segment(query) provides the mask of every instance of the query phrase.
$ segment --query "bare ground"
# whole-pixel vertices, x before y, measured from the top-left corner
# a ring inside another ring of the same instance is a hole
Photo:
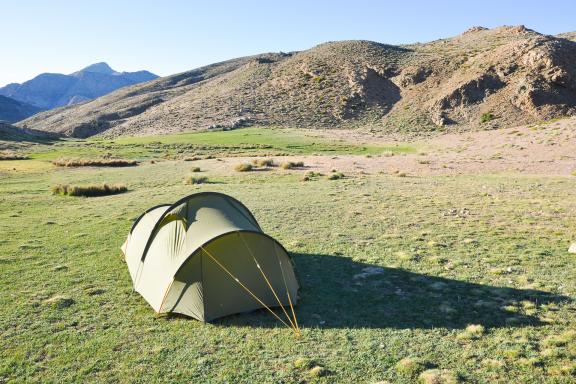
[[[576,169],[576,117],[547,123],[496,130],[465,133],[454,133],[436,136],[424,141],[418,140],[409,143],[418,148],[418,152],[410,154],[386,154],[373,156],[355,155],[330,156],[326,155],[302,156],[292,156],[276,158],[276,162],[293,161],[303,161],[306,166],[299,171],[316,171],[325,173],[336,170],[346,173],[404,173],[409,176],[428,175],[511,173],[570,176]],[[334,139],[368,143],[396,144],[401,145],[407,143],[391,136],[370,136],[353,131],[341,130],[337,131],[326,131],[320,134]],[[214,170],[228,173],[238,162],[250,162],[253,158],[242,158],[207,159],[199,162]]]

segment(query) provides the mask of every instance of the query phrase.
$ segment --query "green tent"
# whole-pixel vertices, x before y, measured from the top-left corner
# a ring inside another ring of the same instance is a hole
[[[157,313],[180,313],[205,322],[228,315],[266,308],[285,324],[297,325],[293,309],[297,299],[298,285],[289,254],[281,244],[263,232],[251,212],[239,201],[224,194],[212,192],[203,192],[188,196],[171,205],[166,204],[152,207],[136,220],[122,248],[135,290],[141,294]],[[280,307],[287,317],[288,323],[278,317],[271,307]]]

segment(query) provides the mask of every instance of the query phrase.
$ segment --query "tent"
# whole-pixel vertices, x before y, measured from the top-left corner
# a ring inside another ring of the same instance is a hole
[[[241,202],[227,195],[214,192],[201,192],[186,197],[173,204],[164,204],[150,208],[135,221],[122,248],[135,290],[141,294],[157,313],[179,313],[206,322],[228,315],[266,308],[278,319],[296,330],[296,318],[293,307],[297,303],[298,284],[289,254],[281,244],[263,232],[253,215]],[[279,317],[272,307],[280,307],[288,323]]]

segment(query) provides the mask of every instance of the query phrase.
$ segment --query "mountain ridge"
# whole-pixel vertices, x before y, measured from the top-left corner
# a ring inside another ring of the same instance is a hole
[[[123,87],[154,79],[159,77],[147,71],[129,72],[116,72],[107,64],[103,62],[93,64],[69,75],[54,73],[43,73],[23,83],[12,83],[0,88],[0,94],[18,101],[32,105],[42,109],[50,109],[84,102],[104,95]]]
[[[42,109],[26,103],[21,102],[5,96],[0,95],[0,122],[14,123],[29,117],[43,110]]]
[[[356,128],[386,132],[487,129],[533,122],[576,114],[576,69],[571,63],[576,62],[576,43],[562,36],[544,35],[522,26],[504,26],[491,29],[473,27],[459,35],[430,42],[395,46],[369,41],[355,40],[324,43],[305,51],[286,53],[268,53],[234,59],[128,87],[80,105],[42,113],[24,121],[27,126],[77,137],[162,134],[213,128],[223,129],[252,124],[313,128]]]

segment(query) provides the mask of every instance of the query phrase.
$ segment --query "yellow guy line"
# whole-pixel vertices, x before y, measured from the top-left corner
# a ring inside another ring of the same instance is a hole
[[[281,322],[288,327],[293,328],[283,320],[253,293],[237,278],[224,266],[209,252],[202,246],[200,248],[219,266],[232,278],[243,288],[258,302],[263,306],[275,317]]]
[[[289,302],[289,303],[293,317],[293,318],[298,334],[300,334],[300,330],[298,322],[295,313],[289,290],[287,286],[281,259],[280,258],[277,251],[277,245],[274,241],[274,250],[280,266],[281,272],[285,287]]]
[[[297,329],[295,325],[286,311],[277,294],[266,275],[248,245],[241,233],[238,233],[255,263],[257,267],[267,284],[271,290],[279,305],[286,316],[286,317],[296,332]]]

